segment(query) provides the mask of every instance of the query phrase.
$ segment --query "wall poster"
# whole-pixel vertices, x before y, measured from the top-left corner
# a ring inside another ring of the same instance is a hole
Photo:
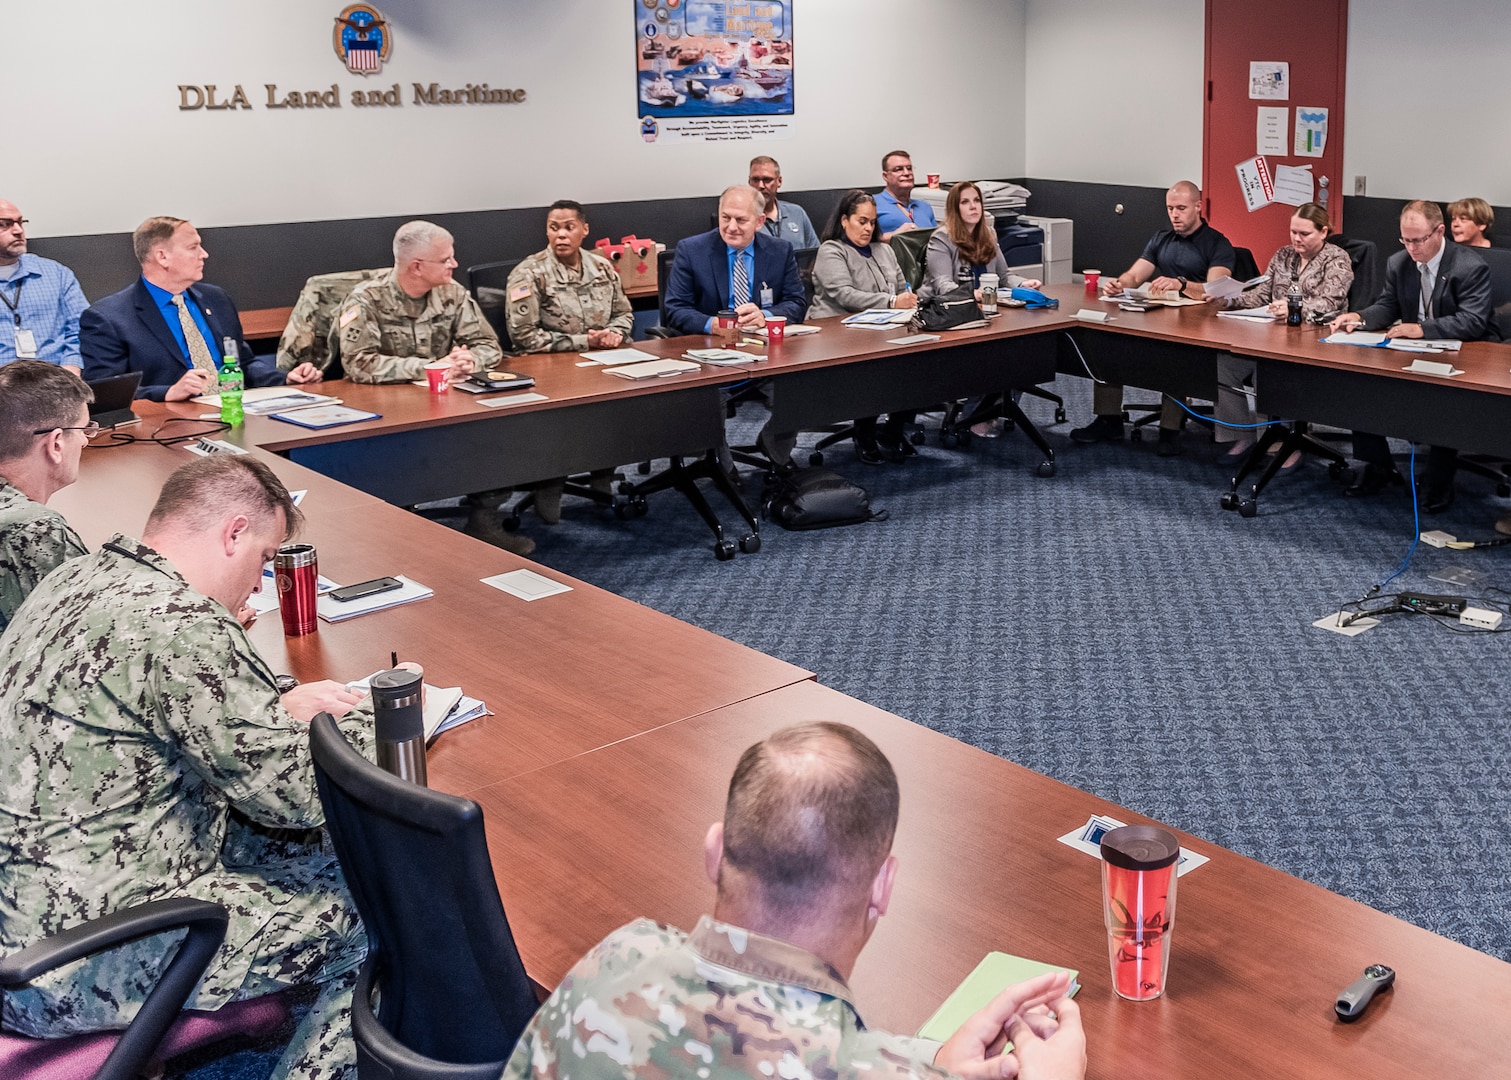
[[[686,141],[722,142],[791,137],[794,131],[794,57],[791,0],[632,0],[636,17],[637,112],[642,138],[650,143]]]

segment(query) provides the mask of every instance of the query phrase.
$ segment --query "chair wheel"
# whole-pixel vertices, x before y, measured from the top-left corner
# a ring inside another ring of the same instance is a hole
[[[1235,511],[1239,508],[1239,500],[1235,492],[1229,492],[1223,494],[1219,503],[1224,510]]]
[[[1055,424],[1062,424],[1067,422],[1067,415],[1066,410],[1062,407],[1055,409],[1054,416]]]
[[[1011,433],[1016,430],[1016,425],[1014,420],[1003,418],[1002,422],[1003,434],[1006,435]]]
[[[815,450],[809,454],[808,459],[809,465],[815,467],[822,466],[824,461],[824,456],[822,452]]]
[[[910,438],[911,443],[916,446],[922,446],[925,442],[925,435],[924,430],[920,429],[911,433]]]
[[[637,472],[641,475],[649,475],[651,468],[651,462],[647,461],[641,462],[637,465]]]
[[[939,438],[940,446],[947,449],[954,449],[959,443],[959,436],[954,432],[941,431]]]
[[[1328,466],[1328,474],[1330,479],[1336,481],[1343,479],[1345,473],[1350,472],[1345,466],[1337,462],[1330,462]]]
[[[517,514],[511,514],[501,519],[501,525],[504,530],[510,532],[514,532],[518,530],[521,524],[521,517]]]
[[[962,428],[958,434],[958,446],[961,448],[968,448],[972,441],[973,435],[969,428]]]
[[[1252,518],[1256,516],[1257,512],[1257,501],[1251,498],[1239,501],[1238,506],[1238,513],[1243,518]]]
[[[1036,470],[1038,477],[1045,478],[1053,477],[1056,472],[1056,465],[1054,461],[1050,460],[1045,460],[1038,465]]]
[[[749,554],[753,554],[760,551],[761,547],[761,537],[757,534],[753,533],[742,537],[739,541],[739,549],[743,552]]]
[[[1143,439],[1143,432],[1141,428],[1135,427],[1129,433],[1130,442],[1141,442]]]
[[[737,552],[736,544],[732,541],[726,540],[720,540],[714,544],[713,549],[717,560],[722,561],[728,561],[733,560]]]

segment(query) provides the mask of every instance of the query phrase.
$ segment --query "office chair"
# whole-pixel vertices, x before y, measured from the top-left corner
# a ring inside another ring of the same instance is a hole
[[[1224,509],[1236,511],[1243,517],[1253,517],[1257,512],[1257,498],[1294,452],[1320,457],[1328,462],[1329,475],[1336,480],[1344,478],[1348,471],[1348,456],[1340,450],[1324,441],[1308,422],[1297,420],[1285,425],[1273,425],[1263,429],[1231,480],[1230,489],[1219,501]],[[1348,253],[1354,276],[1348,299],[1348,309],[1356,311],[1372,303],[1378,294],[1375,267],[1376,244],[1333,234],[1326,240]],[[1259,477],[1246,493],[1240,493],[1240,486],[1262,463],[1264,467]]]
[[[42,975],[88,957],[154,935],[185,929],[181,944],[134,1019],[123,1031],[95,1032],[57,1039],[35,1039],[9,1033],[0,1035],[0,1075],[46,1080],[133,1080],[150,1071],[150,1065],[237,1034],[264,1034],[280,1026],[290,1014],[286,1002],[278,995],[229,1004],[216,1012],[184,1012],[182,1007],[203,976],[224,939],[229,916],[220,904],[189,898],[172,898],[140,904],[65,930],[0,959],[0,990],[17,990]]]
[[[356,908],[368,932],[369,952],[360,974],[351,1017],[361,1080],[496,1080],[538,1003],[533,985],[524,971],[498,892],[487,846],[481,809],[474,803],[402,780],[377,767],[352,748],[328,713],[320,713],[311,724],[310,744],[327,828]]]
[[[1472,249],[1489,265],[1491,276],[1492,321],[1502,341],[1511,341],[1511,249],[1490,247]],[[1511,478],[1506,461],[1492,456],[1473,454],[1461,454],[1458,458],[1458,468],[1491,480],[1495,485],[1496,494],[1502,498],[1511,496]]]

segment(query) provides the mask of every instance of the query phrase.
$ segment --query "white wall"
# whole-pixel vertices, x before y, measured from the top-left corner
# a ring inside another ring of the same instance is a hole
[[[1026,21],[1025,165],[1027,177],[1163,188],[1181,176],[1201,181],[1204,68],[1204,0],[1138,0],[1132,3],[1111,3],[1106,0],[1027,0]]]
[[[1511,203],[1511,80],[1507,79],[1506,33],[1511,27],[1511,7],[1503,0],[1438,0],[1429,6],[1417,0],[1351,0],[1344,170],[1345,193],[1353,191],[1353,176],[1366,175],[1369,196],[1401,199],[1424,198],[1447,201],[1475,194],[1503,207]]]
[[[780,159],[788,188],[825,188],[879,180],[881,152],[901,144],[912,151],[919,169],[959,176],[1012,176],[1024,172],[1023,118],[1017,105],[1024,81],[1024,0],[795,0],[797,133],[795,138],[726,145],[646,145],[639,136],[634,94],[633,0],[562,0],[533,4],[478,0],[378,0],[395,31],[393,54],[380,75],[364,79],[347,73],[332,51],[331,31],[340,0],[155,0],[71,7],[38,3],[6,5],[7,58],[0,76],[7,150],[0,159],[0,194],[22,206],[36,237],[126,231],[151,214],[170,213],[215,226],[537,206],[565,196],[590,202],[704,195],[744,178],[748,157],[764,151]],[[913,56],[947,35],[939,51],[942,87],[991,85],[1004,107],[989,126],[974,112],[940,105],[975,98],[886,83],[898,66],[887,54],[903,44]],[[410,82],[526,87],[526,104],[413,106]],[[178,84],[244,85],[254,110],[180,112]],[[343,104],[336,110],[265,110],[267,81],[289,90],[341,87]],[[399,109],[354,109],[350,90],[400,82],[405,104]]]

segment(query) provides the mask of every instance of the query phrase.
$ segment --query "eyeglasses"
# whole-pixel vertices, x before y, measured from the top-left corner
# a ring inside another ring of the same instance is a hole
[[[24,226],[29,224],[29,219],[20,218],[14,219],[4,218],[0,218],[0,232],[8,231],[17,226]]]
[[[913,172],[913,167],[910,163],[905,165],[901,165],[889,167],[884,171],[891,173]]]
[[[1399,237],[1399,242],[1405,247],[1419,246],[1428,242],[1438,233],[1436,228],[1426,236],[1413,238]]]
[[[101,430],[99,423],[92,421],[90,423],[80,426],[62,426],[45,429],[38,429],[33,432],[33,436],[48,435],[55,431],[61,431],[78,430],[84,432],[86,439],[91,439],[98,435]]]

